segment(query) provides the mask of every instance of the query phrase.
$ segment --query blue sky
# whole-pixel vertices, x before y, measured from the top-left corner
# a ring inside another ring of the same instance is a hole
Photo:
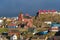
[[[8,16],[6,17],[10,16],[8,17],[14,16],[18,16],[19,12],[20,14],[20,8],[22,10],[24,14],[27,13],[29,13],[31,15],[35,15],[38,10],[41,9],[47,9],[45,10],[52,9],[59,10],[60,9],[60,5],[58,4],[60,4],[60,0],[0,0],[0,16]]]

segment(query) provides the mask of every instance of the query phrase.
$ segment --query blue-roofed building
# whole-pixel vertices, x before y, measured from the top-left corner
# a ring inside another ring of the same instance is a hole
[[[52,22],[51,27],[49,30],[51,31],[58,32],[60,27],[60,24],[58,23],[53,23]]]
[[[44,31],[40,32],[34,34],[36,35],[44,35],[48,34],[48,30]]]
[[[48,34],[48,31],[43,31],[41,32],[38,33],[42,35]]]
[[[51,27],[60,27],[60,24],[53,23],[52,25],[51,23]]]

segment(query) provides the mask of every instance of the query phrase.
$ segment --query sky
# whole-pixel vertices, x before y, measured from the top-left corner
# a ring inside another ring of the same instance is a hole
[[[0,16],[4,16],[9,17],[18,16],[18,15],[20,12],[21,10],[23,13],[24,14],[29,13],[27,14],[34,16],[32,15],[36,15],[36,14],[39,9],[45,10],[46,8],[46,10],[51,9],[49,10],[55,9],[56,10],[60,10],[60,0],[0,0]]]

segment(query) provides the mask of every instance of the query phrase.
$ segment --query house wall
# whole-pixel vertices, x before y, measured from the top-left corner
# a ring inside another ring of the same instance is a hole
[[[19,37],[20,36],[20,32],[16,32],[10,31],[8,33],[9,36],[13,36],[11,35],[15,34]]]
[[[59,31],[58,27],[52,27],[51,26],[50,31],[53,31],[58,32]]]

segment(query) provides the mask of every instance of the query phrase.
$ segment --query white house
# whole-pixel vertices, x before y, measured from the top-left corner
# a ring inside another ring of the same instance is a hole
[[[52,22],[50,21],[46,21],[43,23],[52,24]]]
[[[59,28],[57,27],[52,27],[48,30],[55,32],[58,32],[59,30]]]
[[[0,24],[4,23],[2,22],[4,21],[0,19]]]
[[[15,33],[10,39],[11,40],[17,40],[17,37]]]

